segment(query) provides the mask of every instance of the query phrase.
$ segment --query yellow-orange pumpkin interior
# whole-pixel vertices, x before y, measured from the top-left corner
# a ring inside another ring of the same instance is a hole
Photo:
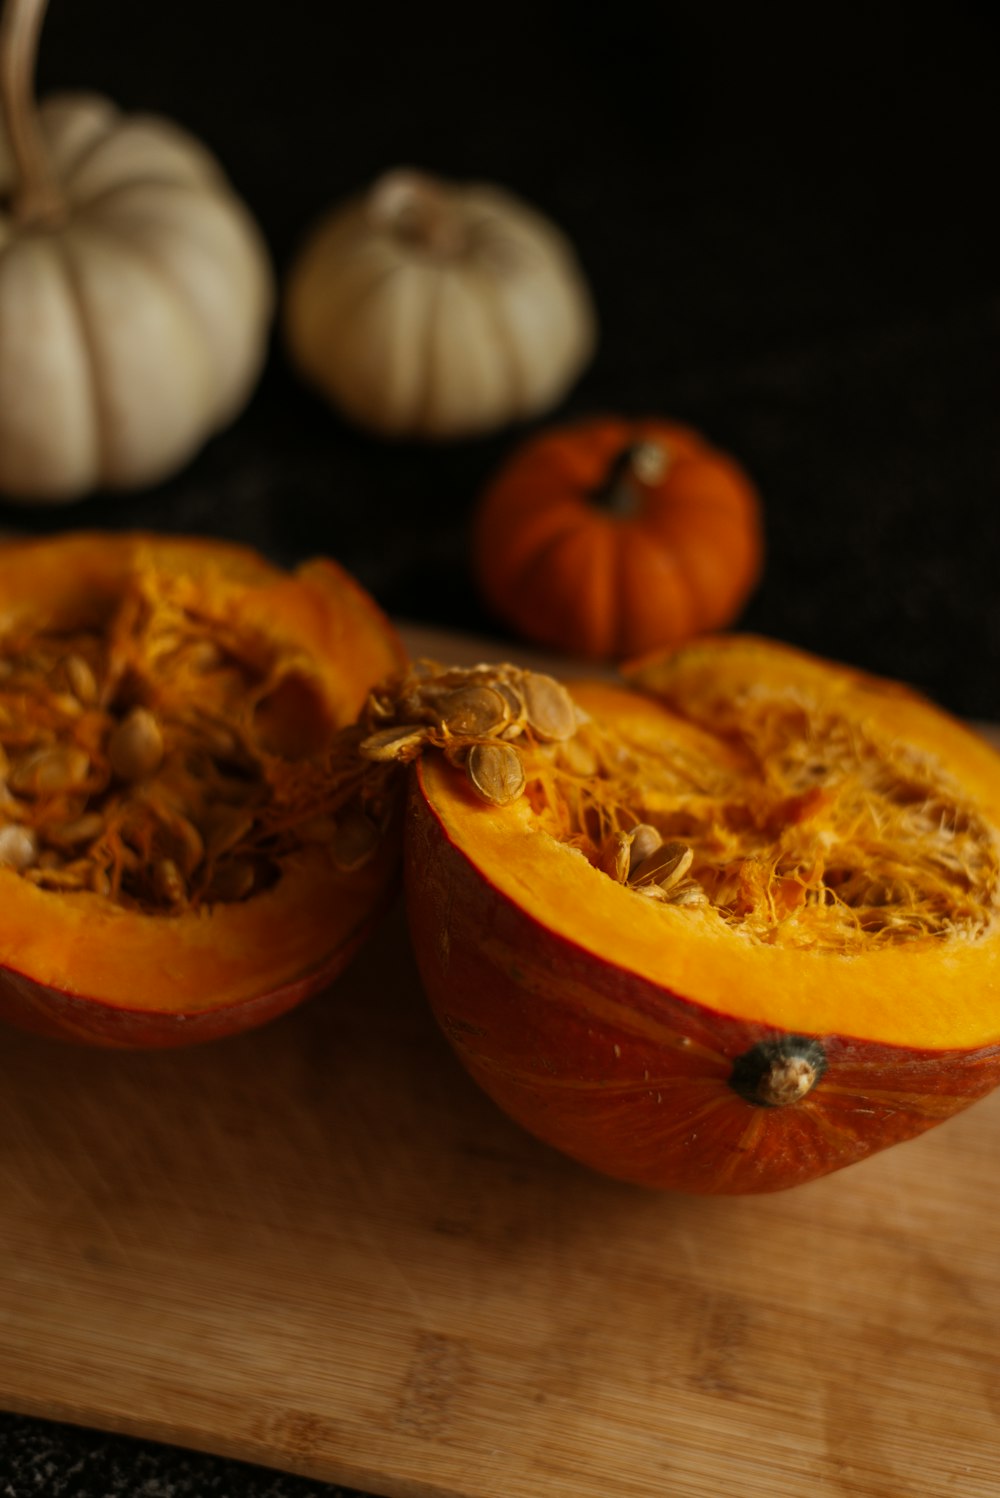
[[[334,565],[320,561],[287,575],[243,549],[214,542],[81,535],[52,543],[13,545],[0,551],[0,699],[8,765],[5,825],[34,846],[26,868],[0,867],[4,914],[3,965],[37,983],[127,1008],[183,1013],[233,1003],[306,976],[366,921],[395,861],[391,838],[358,866],[331,858],[331,837],[318,834],[345,800],[337,753],[338,732],[354,720],[372,683],[400,664],[400,648],[366,596]],[[156,772],[131,784],[114,766],[114,734],[124,708],[137,702],[163,730]],[[89,820],[103,823],[89,839],[77,835]]]
[[[837,1033],[916,1047],[974,1048],[1000,1039],[1000,842],[1000,760],[987,744],[912,693],[764,642],[737,637],[632,668],[633,691],[592,683],[573,688],[591,721],[566,745],[536,746],[528,759],[528,795],[502,812],[481,806],[446,765],[428,761],[420,768],[428,795],[449,836],[496,888],[565,940],[723,1013],[805,1033]],[[611,879],[598,865],[609,834],[641,823],[653,825],[671,846],[690,849],[684,879],[670,898]]]

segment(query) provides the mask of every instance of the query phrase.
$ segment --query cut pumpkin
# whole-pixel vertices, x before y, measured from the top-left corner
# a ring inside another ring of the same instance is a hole
[[[627,684],[571,687],[587,720],[569,742],[525,747],[526,794],[510,806],[487,807],[449,763],[428,756],[415,768],[407,824],[407,901],[421,973],[437,1018],[466,1068],[509,1114],[542,1139],[597,1170],[640,1184],[699,1192],[767,1192],[810,1180],[923,1131],[989,1091],[1000,1079],[1000,759],[985,741],[909,690],[763,640],[713,637],[627,668]]]
[[[171,1045],[230,1034],[281,1013],[331,980],[349,959],[388,897],[398,862],[390,799],[372,778],[362,787],[350,745],[351,727],[372,685],[401,665],[403,648],[370,597],[334,563],[317,560],[288,575],[245,548],[215,541],[85,533],[0,547],[0,735],[4,773],[0,823],[0,1017],[38,1031],[114,1046]]]

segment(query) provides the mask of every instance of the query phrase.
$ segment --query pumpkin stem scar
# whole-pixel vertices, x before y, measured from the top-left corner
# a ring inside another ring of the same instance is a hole
[[[34,71],[40,33],[47,0],[7,0],[0,22],[0,110],[6,128],[15,170],[14,213],[21,222],[54,224],[65,216],[65,203],[56,183],[41,132],[34,95]]]
[[[823,1046],[813,1038],[792,1035],[773,1041],[762,1041],[735,1059],[729,1081],[733,1090],[747,1102],[757,1107],[785,1107],[801,1101],[819,1081],[826,1070],[827,1062]]]
[[[643,440],[627,444],[617,455],[611,465],[603,483],[590,497],[595,506],[605,512],[620,518],[627,518],[633,515],[642,507],[645,487],[653,485],[662,480],[671,461],[669,451],[660,441]]]

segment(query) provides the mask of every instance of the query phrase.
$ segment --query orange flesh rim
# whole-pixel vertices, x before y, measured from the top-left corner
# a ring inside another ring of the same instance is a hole
[[[9,868],[0,868],[0,967],[52,989],[123,1009],[167,1013],[198,1013],[254,998],[310,975],[350,938],[369,915],[390,878],[395,860],[388,846],[371,864],[350,874],[337,870],[320,847],[307,847],[287,860],[277,885],[244,902],[208,906],[182,916],[139,914],[88,892],[56,893],[35,887]],[[350,722],[360,709],[370,685],[402,664],[403,650],[388,624],[365,593],[332,562],[307,563],[294,574],[283,573],[241,547],[194,539],[82,534],[46,543],[23,542],[0,546],[0,631],[26,614],[44,624],[47,610],[60,621],[102,594],[113,596],[123,576],[146,563],[204,575],[206,587],[231,590],[240,617],[301,648],[318,674],[337,721]]]
[[[969,936],[929,937],[848,953],[758,943],[726,923],[713,909],[654,903],[618,884],[560,843],[541,826],[526,798],[502,810],[487,807],[469,792],[462,777],[439,760],[426,759],[419,769],[425,795],[449,840],[496,890],[548,933],[709,1010],[788,1032],[837,1035],[919,1049],[964,1051],[1000,1042],[1000,915],[994,913],[984,931]],[[774,676],[776,663],[783,673],[775,690],[822,686],[825,701],[838,701],[844,715],[867,724],[879,737],[903,743],[942,768],[990,829],[1000,828],[1000,756],[983,740],[914,695],[768,644],[734,637],[734,641],[681,653],[669,684],[661,671],[660,681],[670,692],[691,690],[692,673],[704,668],[724,690],[728,671],[734,681],[758,664]],[[635,699],[618,688],[588,683],[572,685],[573,696],[595,718],[606,721],[635,712]],[[646,700],[640,708],[646,732],[660,714],[663,733],[671,733],[677,719]],[[659,668],[645,667],[647,687]]]

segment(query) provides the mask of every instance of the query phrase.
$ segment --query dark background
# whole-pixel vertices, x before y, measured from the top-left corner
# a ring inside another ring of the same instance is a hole
[[[40,67],[41,89],[81,85],[107,92],[126,108],[162,110],[187,126],[215,151],[260,222],[281,277],[309,222],[395,164],[502,182],[551,215],[573,239],[591,284],[603,330],[597,358],[555,418],[608,410],[681,418],[733,453],[753,475],[766,505],[768,560],[763,581],[740,625],[912,682],[961,715],[1000,720],[1000,609],[995,598],[1000,549],[997,172],[999,43],[993,9],[977,5],[768,8],[717,4],[607,5],[589,15],[568,7],[337,4],[292,0],[267,8],[210,0],[138,5],[128,0],[52,0]],[[0,526],[38,533],[69,526],[133,527],[210,533],[247,540],[283,563],[326,552],[349,567],[394,615],[503,635],[479,603],[467,563],[467,527],[476,493],[523,431],[438,448],[385,444],[352,430],[297,381],[276,338],[262,383],[245,414],[167,485],[137,496],[96,496],[73,508],[46,512],[0,505]],[[113,1494],[301,1498],[333,1489],[111,1438],[0,1416],[0,1496]]]

